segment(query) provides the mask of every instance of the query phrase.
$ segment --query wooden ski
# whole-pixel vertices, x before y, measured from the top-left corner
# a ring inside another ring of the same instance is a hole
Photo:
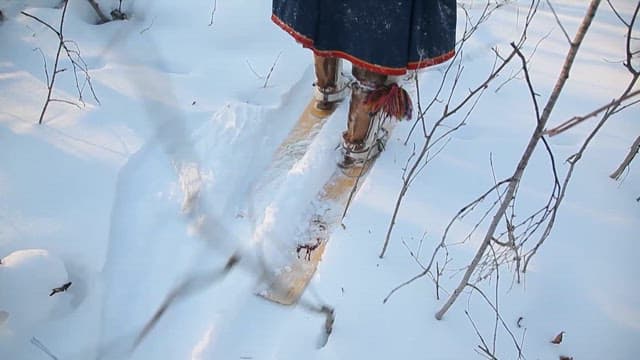
[[[349,201],[356,194],[378,157],[366,161],[363,166],[355,166],[347,169],[337,168],[319,192],[315,200],[309,205],[313,210],[308,221],[307,230],[295,249],[297,256],[292,263],[285,267],[268,283],[266,288],[260,291],[259,295],[271,301],[285,305],[291,305],[297,303],[316,271],[333,229],[340,224],[345,207]],[[395,121],[386,121],[385,128],[387,135],[384,140],[379,146],[383,146],[394,127]]]

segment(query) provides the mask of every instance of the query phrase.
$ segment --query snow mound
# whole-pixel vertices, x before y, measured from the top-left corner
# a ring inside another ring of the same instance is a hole
[[[60,4],[60,0],[0,0],[0,11],[4,16],[9,17],[14,17],[18,14],[23,10],[30,7],[43,7],[52,8],[56,7]]]
[[[53,288],[59,287],[68,281],[68,275],[64,264],[61,259],[42,249],[29,249],[16,251],[2,259],[0,266],[0,327],[7,327],[10,332],[17,334],[30,332],[35,325],[47,319],[60,300],[60,296],[49,296]]]

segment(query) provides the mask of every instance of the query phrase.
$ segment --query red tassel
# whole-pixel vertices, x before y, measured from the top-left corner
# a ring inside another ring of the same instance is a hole
[[[371,106],[371,112],[375,114],[381,111],[386,117],[393,117],[399,120],[411,118],[413,108],[410,96],[405,90],[394,83],[389,86],[383,86],[375,90],[368,94],[364,104]]]

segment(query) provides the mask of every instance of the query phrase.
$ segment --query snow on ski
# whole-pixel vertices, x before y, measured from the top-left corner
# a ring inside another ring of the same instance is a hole
[[[337,166],[333,173],[309,205],[311,215],[302,236],[295,249],[291,249],[297,255],[293,258],[293,262],[279,270],[266,286],[258,289],[258,295],[268,300],[284,305],[291,305],[297,303],[316,271],[333,229],[340,223],[345,207],[358,190],[376,161],[377,156],[366,161],[364,165],[344,169]],[[386,136],[380,140],[378,146],[384,146],[396,122],[389,119],[382,124]]]
[[[281,171],[286,171],[297,161],[304,155],[308,147],[327,120],[333,113],[338,105],[329,110],[322,110],[315,108],[316,100],[312,98],[300,116],[298,121],[285,139],[281,143],[276,151],[270,164],[261,180],[254,186],[254,191],[259,191],[276,178]]]

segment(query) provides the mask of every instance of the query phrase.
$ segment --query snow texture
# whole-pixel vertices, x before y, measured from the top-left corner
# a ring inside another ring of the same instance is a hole
[[[2,292],[0,300],[0,344],[11,348],[14,342],[20,343],[28,340],[39,325],[47,320],[62,309],[68,297],[62,296],[49,296],[52,290],[68,282],[68,275],[64,264],[61,259],[42,249],[28,249],[16,251],[3,258],[0,267],[0,281]]]
[[[535,124],[529,93],[515,62],[489,87],[464,127],[453,134],[412,185],[401,208],[386,258],[378,258],[408,158],[422,145],[421,125],[404,146],[412,122],[401,122],[352,203],[344,222],[334,230],[317,272],[298,306],[280,307],[254,295],[267,274],[286,270],[304,226],[301,222],[314,207],[314,197],[335,168],[336,150],[349,106],[345,100],[311,142],[299,145],[308,151],[275,165],[272,157],[312,97],[313,70],[310,53],[270,22],[270,2],[243,0],[180,3],[167,0],[123,1],[128,20],[96,25],[96,16],[86,1],[70,1],[64,30],[66,38],[77,42],[101,104],[87,99],[84,108],[52,103],[42,126],[36,124],[47,91],[41,49],[51,71],[58,40],[47,27],[18,14],[23,9],[51,24],[57,24],[61,12],[55,1],[1,1],[0,8],[7,17],[0,25],[0,327],[0,360],[36,360],[54,357],[67,360],[280,359],[481,359],[475,350],[481,342],[465,312],[470,315],[484,339],[492,346],[495,314],[479,294],[467,290],[441,322],[433,317],[477,248],[484,225],[466,242],[449,248],[455,263],[443,277],[439,300],[428,277],[403,288],[383,304],[390,290],[418,273],[429,258],[452,215],[495,182],[511,174]],[[557,359],[561,354],[580,359],[636,359],[640,351],[640,297],[638,255],[640,172],[634,162],[621,183],[608,178],[640,132],[638,105],[616,115],[602,130],[580,162],[553,231],[530,266],[522,284],[512,283],[512,269],[502,268],[498,287],[494,277],[481,285],[492,301],[498,296],[501,315],[523,347],[527,359]],[[552,126],[618,97],[629,78],[619,61],[624,57],[625,30],[609,7],[602,4],[551,119]],[[494,46],[504,55],[519,35],[529,3],[513,1],[497,9],[466,45],[458,100],[484,79],[494,64]],[[525,54],[533,54],[529,67],[540,102],[549,96],[569,45],[547,5],[542,4],[530,29]],[[548,155],[538,148],[519,188],[518,212],[524,215],[544,202],[552,184]],[[562,174],[567,169],[566,158],[576,151],[595,122],[589,121],[549,141]],[[188,294],[177,299],[132,352],[137,336],[172,291],[191,279]],[[569,34],[574,33],[585,10],[586,2],[552,1]],[[65,57],[54,92],[56,99],[77,100],[75,81]],[[422,106],[436,93],[445,66],[420,73]],[[472,215],[457,221],[450,235],[453,243],[466,237],[492,199]],[[321,349],[324,316],[308,308],[328,303],[337,313],[332,335]],[[497,358],[516,359],[518,354],[508,333],[499,327],[495,344]],[[211,278],[236,253],[244,254],[236,269],[216,281],[194,281]],[[631,1],[611,1],[627,19],[635,8]],[[484,1],[461,1],[472,16],[479,16]],[[430,124],[443,109],[438,101],[425,117]],[[51,289],[72,281],[69,291],[49,297]],[[106,13],[118,5],[118,1],[99,1]],[[561,345],[549,343],[561,331],[567,332]]]

